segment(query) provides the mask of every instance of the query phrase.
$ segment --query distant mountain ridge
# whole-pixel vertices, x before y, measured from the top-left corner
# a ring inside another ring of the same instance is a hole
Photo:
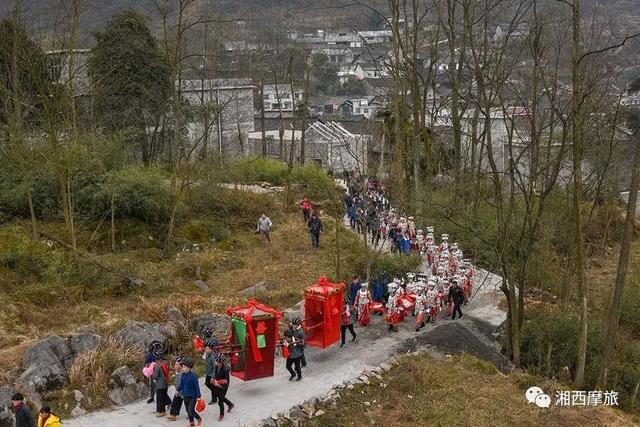
[[[278,17],[273,21],[285,26],[315,28],[327,28],[344,23],[359,26],[372,26],[371,11],[365,10],[350,0],[195,0],[188,10],[195,16],[207,15],[223,17],[228,20],[245,20],[249,23],[254,20],[261,22],[273,15]],[[84,0],[82,12],[80,46],[89,48],[94,42],[92,34],[102,29],[107,21],[114,15],[126,9],[131,9],[147,15],[151,18],[151,28],[160,34],[161,15],[152,0]],[[44,38],[53,33],[60,34],[64,31],[58,23],[63,22],[64,12],[60,0],[20,0],[23,19],[32,34],[37,37]],[[0,1],[0,17],[7,16],[12,8],[13,0]],[[370,0],[371,4],[384,4],[386,0]],[[179,1],[175,0],[167,3],[176,5]]]
[[[254,19],[258,26],[263,25],[271,19],[288,29],[308,30],[348,25],[360,29],[373,29],[382,17],[369,8],[357,5],[353,0],[193,0],[190,10],[195,16],[206,15],[223,17],[228,20],[245,20],[249,27]],[[81,21],[80,47],[91,47],[94,42],[93,34],[103,28],[105,23],[114,15],[126,9],[132,9],[149,16],[151,20],[151,27],[159,36],[161,29],[161,16],[153,0],[83,0],[83,10]],[[65,32],[58,23],[63,22],[64,10],[61,5],[62,0],[19,0],[23,11],[23,19],[32,34],[38,39]],[[605,13],[612,18],[634,23],[640,27],[640,0],[582,0],[582,6],[584,15]],[[387,0],[363,0],[362,2],[384,14],[386,9]],[[7,16],[16,0],[0,0],[0,17]],[[167,0],[169,4],[177,4],[179,0]]]

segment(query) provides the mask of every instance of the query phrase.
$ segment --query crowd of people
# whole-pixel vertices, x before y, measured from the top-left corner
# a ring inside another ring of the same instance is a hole
[[[371,285],[355,275],[347,290],[341,312],[341,348],[346,345],[346,332],[350,333],[352,342],[357,338],[354,321],[366,327],[374,314],[385,316],[389,331],[398,331],[398,325],[409,315],[415,316],[415,330],[419,331],[429,322],[436,322],[441,313],[452,319],[463,316],[461,307],[471,298],[474,269],[456,243],[449,243],[449,235],[441,234],[439,244],[435,240],[434,227],[426,227],[425,231],[417,229],[413,217],[399,214],[391,205],[385,188],[370,180],[365,180],[363,187],[352,182],[345,197],[345,207],[351,228],[370,241],[374,248],[388,240],[391,252],[402,253],[414,252],[420,255],[427,266],[427,272],[390,275],[383,271],[371,280]],[[203,420],[201,415],[203,402],[198,377],[194,371],[195,362],[191,357],[176,356],[171,367],[165,356],[160,342],[153,340],[146,354],[143,373],[148,379],[150,394],[147,404],[155,403],[156,416],[176,421],[183,408],[191,426],[203,426]],[[193,346],[201,355],[205,370],[204,386],[212,393],[209,405],[219,405],[218,421],[223,421],[226,412],[231,412],[235,405],[226,397],[230,382],[231,360],[221,350],[220,344],[214,337],[211,328],[203,328]],[[286,368],[290,375],[289,381],[301,381],[306,362],[304,354],[306,339],[301,318],[292,318],[278,345],[286,359]],[[11,398],[17,427],[61,427],[60,418],[45,406],[39,412],[37,422],[21,394],[17,393]],[[308,198],[304,197],[299,204],[313,248],[319,248],[322,222]],[[258,220],[256,231],[269,244],[273,222],[264,213]],[[171,382],[175,385],[174,395],[170,397],[168,392]]]
[[[378,185],[375,181],[367,179],[362,187],[356,182],[350,185],[344,201],[347,215],[351,229],[369,239],[372,246],[376,248],[382,243],[389,242],[390,250],[395,253],[402,253],[419,252],[425,249],[425,236],[421,230],[417,230],[414,217],[400,214],[396,209],[391,207],[386,187]]]
[[[457,243],[449,243],[449,234],[442,234],[440,243],[436,242],[433,226],[417,229],[414,217],[398,213],[390,204],[386,188],[367,178],[361,187],[357,181],[349,183],[344,203],[351,228],[362,235],[364,239],[369,239],[374,247],[378,247],[381,240],[390,242],[390,251],[396,253],[418,253],[427,266],[428,272],[420,274],[409,273],[405,276],[398,275],[392,279],[385,271],[372,279],[371,286],[366,282],[361,282],[357,276],[352,279],[342,313],[355,313],[358,323],[363,326],[369,325],[371,313],[385,314],[390,330],[397,331],[399,323],[410,313],[415,315],[417,332],[429,321],[436,321],[440,312],[444,310],[445,316],[455,320],[456,316],[462,317],[462,307],[471,296],[474,268],[464,256]],[[341,342],[344,346],[344,335],[349,325],[346,314]]]

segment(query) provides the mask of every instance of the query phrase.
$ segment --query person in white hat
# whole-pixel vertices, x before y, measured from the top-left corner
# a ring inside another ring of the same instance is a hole
[[[357,316],[359,324],[363,326],[367,326],[370,321],[369,304],[372,300],[370,292],[368,288],[368,282],[363,282],[360,289],[356,295],[355,304],[357,308]]]

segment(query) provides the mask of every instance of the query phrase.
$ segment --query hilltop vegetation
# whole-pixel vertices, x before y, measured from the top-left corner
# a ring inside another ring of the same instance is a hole
[[[324,414],[304,424],[311,426],[348,426],[381,425],[402,427],[435,425],[440,426],[464,425],[483,426],[536,426],[543,425],[566,426],[611,426],[619,427],[637,425],[640,420],[609,407],[553,407],[546,409],[527,403],[524,395],[527,388],[535,385],[540,387],[555,400],[555,391],[568,390],[567,386],[537,377],[521,374],[503,375],[491,365],[472,356],[449,356],[436,358],[423,354],[399,358],[400,363],[384,374],[382,380],[373,379],[370,385],[360,385],[351,390],[344,389],[339,391],[341,396],[335,407],[323,406]]]

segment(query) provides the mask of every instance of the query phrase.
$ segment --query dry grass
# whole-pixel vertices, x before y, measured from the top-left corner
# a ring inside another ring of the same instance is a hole
[[[598,265],[591,266],[587,271],[587,290],[591,309],[601,314],[606,314],[610,303],[611,293],[614,287],[617,272],[619,251],[619,246],[609,254],[605,255],[598,259]],[[632,278],[636,277],[640,277],[640,240],[636,240],[632,242],[631,251],[631,256],[629,262],[629,269],[627,277],[627,283],[631,283]]]
[[[381,381],[373,380],[371,386],[358,386],[351,390],[342,390],[337,409],[323,408],[326,414],[304,424],[311,426],[361,426],[365,425],[410,426],[539,426],[543,425],[564,426],[626,426],[637,425],[638,420],[618,410],[602,407],[558,407],[554,405],[548,409],[542,409],[527,403],[523,393],[536,379],[520,374],[503,375],[490,365],[471,356],[451,357],[439,360],[423,355],[402,358],[400,364],[384,375],[384,381],[389,386],[384,390],[378,386]],[[535,382],[550,395],[564,388],[550,381]]]
[[[128,296],[75,297],[60,294],[46,303],[7,300],[0,315],[0,357],[0,374],[18,365],[24,351],[33,340],[48,334],[68,335],[82,325],[91,324],[100,334],[108,335],[119,329],[128,319],[152,322],[164,322],[164,312],[168,305],[177,306],[189,320],[204,312],[223,312],[226,307],[244,302],[247,298],[237,292],[264,280],[275,285],[275,289],[257,296],[264,302],[280,309],[286,308],[302,299],[302,290],[321,275],[332,275],[334,267],[328,240],[323,242],[324,248],[315,251],[311,247],[305,227],[299,215],[295,213],[287,216],[281,221],[276,222],[271,245],[263,245],[251,231],[238,232],[226,242],[224,251],[217,247],[209,247],[201,252],[183,252],[169,259],[150,258],[144,250],[100,255],[100,259],[125,271],[132,271],[147,282],[144,288]],[[209,292],[204,292],[194,285],[196,267],[199,267],[210,288]],[[44,289],[50,284],[41,283]],[[350,274],[347,267],[344,274]]]
[[[141,359],[141,351],[111,337],[104,340],[97,349],[82,353],[76,358],[70,370],[69,389],[79,389],[88,399],[84,406],[87,409],[95,409],[109,405],[109,400],[107,395],[111,372],[123,365],[131,366],[134,374],[138,372],[138,366]]]

